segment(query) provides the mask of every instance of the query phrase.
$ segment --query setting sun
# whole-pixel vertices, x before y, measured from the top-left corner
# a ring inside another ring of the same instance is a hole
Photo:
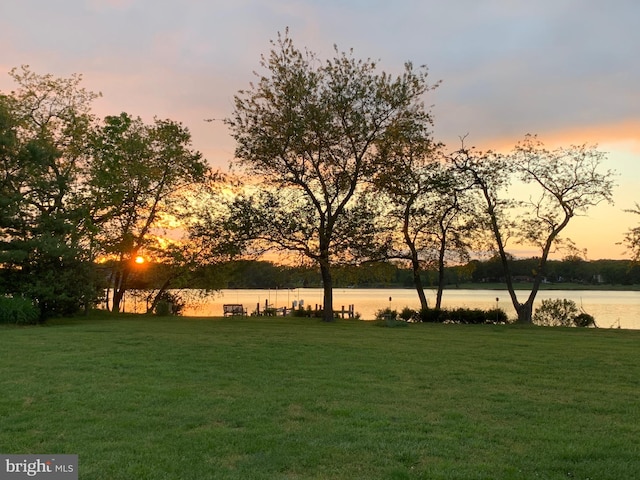
[[[140,256],[137,256],[135,259],[135,263],[137,264],[141,264],[145,263],[145,261],[144,257]]]

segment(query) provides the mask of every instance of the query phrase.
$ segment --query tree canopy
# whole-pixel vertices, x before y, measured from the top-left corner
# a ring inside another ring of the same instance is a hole
[[[374,221],[375,206],[364,200],[365,187],[385,160],[381,154],[389,132],[406,124],[429,124],[431,119],[423,103],[423,96],[429,89],[426,69],[417,69],[407,62],[403,73],[395,77],[379,70],[375,61],[355,59],[352,52],[339,52],[336,47],[334,58],[323,61],[311,52],[298,49],[287,33],[274,41],[269,56],[262,58],[261,65],[266,71],[254,84],[236,95],[233,115],[227,121],[237,142],[236,165],[252,176],[258,190],[248,200],[254,213],[246,219],[253,224],[246,226],[256,237],[276,248],[299,253],[318,264],[322,273],[324,289],[324,320],[333,320],[331,265],[344,260],[363,260],[385,242],[377,242]]]
[[[133,118],[124,113],[118,116],[109,116],[104,119],[104,125],[96,128],[93,137],[93,155],[89,170],[89,190],[94,201],[94,210],[92,220],[96,227],[95,241],[103,255],[113,258],[115,267],[111,273],[110,282],[113,288],[112,310],[118,311],[132,270],[135,266],[134,260],[144,251],[150,252],[158,241],[157,232],[164,222],[178,216],[176,198],[191,193],[187,190],[197,183],[203,181],[208,168],[200,153],[192,149],[190,132],[179,123],[169,120],[155,120],[152,125],[147,125],[139,118]]]
[[[125,113],[106,117],[102,126],[91,112],[91,102],[100,95],[81,88],[81,75],[64,78],[36,74],[25,66],[10,72],[18,86],[17,90],[0,96],[0,293],[33,299],[43,318],[54,315],[74,313],[80,307],[94,305],[106,285],[95,261],[111,260],[111,284],[114,288],[113,309],[118,310],[134,258],[157,238],[163,223],[177,215],[177,199],[189,193],[188,186],[205,181],[209,167],[192,145],[188,128],[171,120],[155,120],[151,126]]]
[[[629,229],[625,235],[623,243],[625,244],[634,262],[640,262],[640,226],[636,226]],[[626,210],[629,213],[640,215],[640,204],[636,203],[635,208]]]
[[[463,147],[451,156],[451,162],[473,182],[484,205],[485,220],[493,236],[494,247],[501,260],[509,293],[520,321],[531,323],[533,304],[541,283],[546,275],[546,265],[553,248],[562,242],[560,235],[574,216],[584,214],[592,207],[602,202],[612,202],[612,192],[614,185],[614,173],[609,170],[602,171],[601,166],[606,155],[593,147],[584,145],[549,150],[534,136],[528,136],[518,144],[510,155],[500,155],[493,152],[480,152]],[[507,244],[511,236],[524,245],[537,247],[540,251],[536,268],[530,273],[534,280],[532,288],[525,302],[520,302],[514,289]],[[506,197],[505,188],[516,176],[525,186],[531,187],[529,199],[521,200]]]
[[[43,318],[55,313],[73,313],[81,303],[90,303],[97,293],[92,289],[91,266],[81,239],[86,211],[82,187],[83,169],[88,159],[86,146],[92,120],[90,104],[98,95],[80,88],[81,76],[74,76],[68,79],[57,79],[49,75],[36,75],[25,66],[10,73],[20,88],[8,95],[0,95],[0,128],[2,167],[2,213],[0,217],[0,263],[3,267],[0,286],[6,293],[27,296],[35,300]]]

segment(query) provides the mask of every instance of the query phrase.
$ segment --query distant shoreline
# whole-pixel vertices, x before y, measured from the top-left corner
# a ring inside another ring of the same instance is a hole
[[[540,285],[540,290],[595,291],[640,291],[640,284],[626,285],[618,285],[602,284],[596,285],[588,284],[568,283],[545,283]],[[445,285],[444,290],[508,290],[505,283],[489,282],[487,283],[461,283],[457,285]],[[350,288],[359,289],[389,289],[410,290],[416,288],[412,286],[389,285],[382,284],[378,285],[368,285],[334,286],[334,289],[346,289]],[[531,290],[533,283],[523,282],[518,282],[514,284],[514,290]],[[425,285],[423,290],[437,290],[437,285]],[[298,288],[322,288],[321,284],[307,287],[289,287],[293,289]],[[225,289],[252,289],[249,287],[226,287]],[[288,287],[280,287],[281,290],[286,290]]]
[[[580,290],[597,291],[640,291],[640,285],[636,284],[632,285],[610,285],[602,284],[596,285],[572,283],[544,283],[540,285],[540,290],[569,290],[576,291]],[[495,290],[507,290],[506,284],[500,283],[464,283],[457,286],[453,285],[447,285],[444,289]],[[515,290],[530,290],[532,287],[532,283],[522,282],[514,283]],[[438,287],[430,286],[425,288],[433,289]]]
[[[545,283],[540,286],[541,291],[559,290],[574,291],[640,291],[640,284],[626,285],[618,285],[602,284],[596,285],[588,284],[568,283]],[[489,282],[487,283],[463,283],[456,285],[446,285],[444,290],[508,290],[505,283]],[[383,284],[377,285],[360,285],[338,286],[334,285],[333,290],[348,289],[359,289],[366,290],[379,289],[402,290],[415,290],[414,286],[407,286]],[[221,290],[275,290],[316,289],[322,289],[322,285],[310,285],[303,287],[299,286],[265,287],[222,287]],[[523,282],[518,282],[513,285],[516,291],[531,290],[533,283]],[[437,290],[437,286],[433,285],[425,285],[423,290]]]

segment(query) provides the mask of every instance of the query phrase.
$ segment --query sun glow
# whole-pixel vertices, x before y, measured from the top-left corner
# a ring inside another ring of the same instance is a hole
[[[135,263],[140,265],[141,264],[145,263],[145,258],[141,256],[137,256],[134,261],[135,261]]]

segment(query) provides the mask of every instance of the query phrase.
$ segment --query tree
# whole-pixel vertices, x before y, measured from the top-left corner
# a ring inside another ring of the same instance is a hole
[[[192,283],[197,282],[203,295],[221,287],[226,279],[222,278],[225,264],[244,252],[244,243],[233,233],[238,229],[231,219],[229,199],[235,185],[230,176],[217,172],[209,171],[207,175],[190,187],[189,194],[174,200],[172,216],[182,231],[179,239],[174,235],[170,241],[165,239],[162,245],[148,249],[156,261],[156,289],[151,291],[148,300],[148,313],[154,311],[159,300],[166,295],[168,288],[193,288]]]
[[[0,98],[0,138],[2,209],[0,216],[0,259],[3,293],[26,296],[34,300],[40,310],[42,319],[52,315],[73,313],[82,305],[88,305],[96,296],[93,272],[87,264],[87,246],[84,242],[82,234],[86,216],[82,193],[82,170],[88,159],[86,145],[93,119],[90,113],[90,104],[98,95],[80,87],[81,76],[75,75],[67,79],[33,73],[26,65],[9,73],[20,88]]]
[[[429,197],[426,211],[431,211],[430,222],[425,223],[428,239],[435,247],[436,261],[438,280],[435,308],[440,310],[445,284],[445,269],[448,264],[468,261],[474,235],[477,228],[475,217],[475,204],[471,202],[467,191],[468,187],[459,182],[454,174],[448,177],[448,184],[444,184]]]
[[[189,130],[178,122],[155,119],[152,125],[144,124],[140,118],[133,118],[124,112],[118,116],[109,116],[104,119],[104,125],[97,128],[92,141],[93,160],[88,171],[88,182],[90,194],[94,200],[91,215],[95,232],[93,240],[99,247],[98,251],[113,262],[109,282],[114,294],[109,307],[112,311],[119,311],[122,299],[128,287],[128,281],[136,266],[135,259],[145,251],[151,251],[153,244],[163,247],[163,239],[159,238],[163,226],[170,224],[177,214],[177,200],[183,196],[188,195],[193,185],[205,181],[208,168],[200,153],[192,149]]]
[[[427,247],[422,239],[432,216],[424,204],[424,199],[437,189],[441,179],[437,154],[439,146],[431,138],[430,124],[431,119],[427,116],[416,120],[424,120],[416,123],[413,118],[408,118],[400,128],[388,129],[381,151],[385,161],[375,177],[375,187],[388,196],[390,202],[385,217],[393,223],[390,228],[401,234],[402,240],[396,241],[399,245],[404,244],[409,251],[393,253],[393,257],[406,259],[410,262],[413,274],[413,282],[419,298],[422,309],[426,309],[428,305],[422,282],[421,273],[428,264],[420,255],[433,245]]]
[[[399,224],[398,228],[402,238],[400,242],[405,248],[393,254],[394,258],[404,258],[410,262],[413,274],[413,281],[423,310],[428,306],[422,282],[421,274],[426,268],[433,267],[437,270],[437,291],[435,308],[440,309],[445,283],[445,268],[450,261],[468,261],[469,241],[472,229],[472,204],[466,200],[468,187],[456,177],[456,171],[446,167],[438,151],[440,145],[433,144],[428,135],[423,134],[394,143],[394,151],[387,152],[388,160],[377,177],[376,184],[389,197],[387,217]],[[424,128],[412,130],[427,132]]]
[[[623,242],[626,246],[628,251],[631,255],[632,260],[635,262],[640,262],[640,226],[635,226],[637,227],[630,228],[625,235]],[[626,210],[626,212],[635,214],[640,216],[640,204],[636,203],[635,208]]]
[[[612,202],[613,171],[599,172],[606,155],[586,145],[548,150],[533,136],[527,136],[524,141],[518,144],[508,157],[491,152],[479,152],[462,147],[450,158],[454,165],[472,179],[484,203],[485,216],[493,236],[495,248],[501,260],[510,297],[521,322],[531,323],[533,304],[541,283],[545,277],[548,258],[553,248],[561,243],[560,235],[574,216],[586,214],[589,208],[603,202]],[[520,244],[537,247],[540,251],[536,267],[531,273],[534,281],[526,302],[520,303],[514,288],[508,253],[506,249],[507,240],[513,235]],[[516,202],[502,198],[511,179],[514,174],[531,192],[527,200]]]
[[[247,90],[240,91],[235,97],[235,107],[232,118],[226,120],[237,143],[235,165],[256,176],[253,180],[262,193],[249,196],[241,204],[254,223],[251,227],[256,237],[281,250],[297,252],[319,265],[324,287],[324,321],[333,321],[332,265],[344,260],[360,260],[375,250],[371,242],[377,239],[370,206],[360,200],[365,183],[371,180],[381,161],[379,152],[387,130],[396,127],[408,118],[428,117],[420,98],[428,89],[426,68],[416,71],[408,62],[402,74],[395,78],[385,73],[378,73],[376,62],[357,60],[351,54],[336,52],[335,58],[322,62],[312,53],[298,50],[286,33],[273,43],[270,55],[262,58],[261,65],[268,72]]]
[[[22,196],[17,186],[20,182],[19,177],[20,167],[18,159],[19,155],[18,122],[17,115],[12,111],[11,98],[0,94],[0,213],[0,252],[5,252],[13,235],[12,227],[17,218]]]

